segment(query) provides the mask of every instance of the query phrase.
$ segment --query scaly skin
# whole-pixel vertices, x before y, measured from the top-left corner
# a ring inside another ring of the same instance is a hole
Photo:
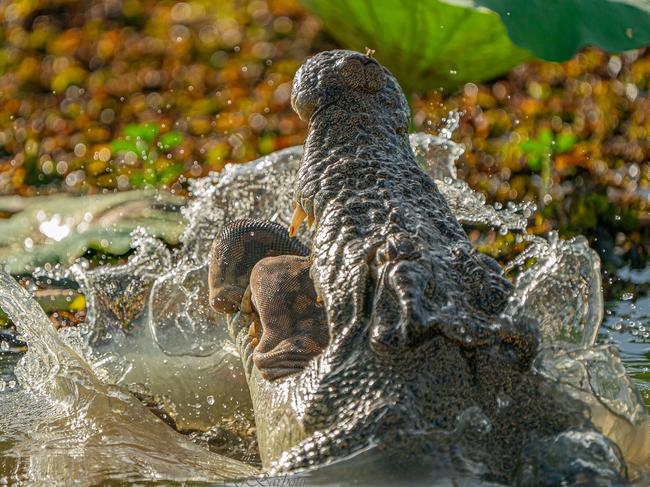
[[[309,122],[309,132],[295,187],[294,203],[296,210],[290,231],[293,236],[305,218],[313,224],[311,277],[318,297],[323,301],[330,340],[323,353],[308,363],[304,371],[273,382],[264,379],[257,368],[249,364],[254,342],[241,315],[230,322],[230,331],[243,357],[255,410],[258,439],[263,463],[274,472],[295,470],[323,464],[366,450],[370,445],[391,456],[397,463],[434,461],[441,466],[462,469],[478,465],[487,479],[510,482],[543,477],[544,450],[549,444],[573,454],[583,447],[568,440],[553,442],[554,437],[568,431],[593,429],[583,405],[560,394],[530,369],[538,344],[537,331],[532,323],[513,323],[500,316],[512,287],[493,260],[475,251],[430,177],[419,169],[407,139],[408,106],[396,79],[373,59],[348,50],[321,53],[307,60],[293,79],[292,105],[302,119]],[[616,446],[603,439],[600,448],[616,459],[607,475],[617,479],[626,472]],[[592,478],[597,475],[582,463],[577,472],[567,470],[565,478]]]
[[[311,264],[307,248],[296,240],[290,239],[285,228],[275,223],[249,219],[241,219],[226,224],[213,244],[209,272],[210,303],[215,310],[226,313],[242,310],[251,324],[249,330],[254,348],[251,359],[263,377],[268,380],[274,380],[301,371],[311,359],[321,353],[328,342],[329,337],[322,305],[316,301],[316,294],[308,272]]]
[[[209,271],[210,303],[215,310],[225,313],[232,313],[239,310],[244,293],[249,284],[251,272],[255,264],[263,258],[282,255],[289,255],[308,256],[309,250],[297,240],[289,240],[286,235],[286,229],[277,223],[267,222],[251,219],[241,219],[225,224],[220,233],[213,243]]]

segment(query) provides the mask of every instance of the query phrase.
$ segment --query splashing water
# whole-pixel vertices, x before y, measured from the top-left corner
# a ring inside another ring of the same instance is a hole
[[[256,470],[242,463],[207,452],[170,428],[145,410],[141,403],[122,388],[102,382],[73,340],[66,340],[54,330],[44,312],[10,276],[0,271],[0,306],[17,325],[21,335],[31,347],[15,370],[22,389],[4,395],[0,404],[0,446],[2,480],[12,483],[20,481],[61,483],[83,479],[83,483],[95,484],[107,479],[134,481],[143,479],[160,480],[210,480],[251,476]]]
[[[594,345],[603,314],[603,306],[599,259],[582,236],[568,241],[559,240],[557,234],[552,232],[547,240],[537,237],[529,237],[530,246],[506,267],[508,271],[524,267],[534,258],[536,265],[520,274],[517,281],[518,285],[506,311],[508,315],[526,314],[537,320],[543,345],[549,346],[560,344],[574,345],[586,348]]]
[[[460,112],[456,110],[451,110],[448,114],[447,118],[443,119],[445,123],[443,127],[440,131],[440,136],[442,139],[451,140],[453,133],[458,129],[460,121]]]
[[[241,217],[266,218],[288,226],[291,216],[291,193],[302,150],[296,146],[243,165],[228,165],[222,173],[191,182],[191,197],[182,214],[188,223],[178,250],[171,252],[160,242],[139,229],[133,236],[134,253],[124,265],[89,270],[83,262],[47,273],[51,279],[74,279],[87,299],[87,322],[74,330],[55,331],[36,302],[6,274],[0,272],[0,306],[12,319],[30,348],[14,371],[21,387],[0,394],[0,481],[66,482],[83,478],[89,484],[112,480],[132,481],[145,480],[208,481],[249,477],[258,473],[252,466],[209,452],[155,418],[125,387],[157,396],[179,431],[205,431],[238,413],[251,416],[250,400],[238,357],[227,339],[224,319],[210,308],[207,299],[207,272],[210,244],[225,222]],[[562,242],[552,235],[549,239],[530,238],[530,247],[507,267],[509,272],[518,273],[515,290],[504,315],[515,321],[531,315],[540,323],[543,348],[535,362],[538,372],[589,406],[596,425],[620,445],[628,462],[640,476],[650,457],[648,416],[626,375],[617,353],[611,346],[594,346],[603,312],[598,258],[582,238]],[[456,176],[455,163],[464,149],[449,139],[459,120],[453,113],[441,138],[417,133],[410,137],[419,164],[434,178],[457,218],[465,224],[487,225],[505,231],[524,232],[534,206],[491,207]],[[592,440],[575,433],[586,446]]]

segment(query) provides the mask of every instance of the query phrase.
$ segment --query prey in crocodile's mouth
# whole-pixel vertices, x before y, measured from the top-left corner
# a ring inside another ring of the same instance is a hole
[[[243,353],[245,362],[250,365],[250,359],[266,380],[273,380],[302,371],[312,359],[321,353],[330,340],[322,303],[318,298],[309,274],[311,264],[308,249],[297,240],[289,238],[284,227],[271,222],[245,219],[232,222],[226,225],[214,243],[211,257],[209,277],[211,304],[215,310],[229,314],[239,311],[237,330],[233,332]]]

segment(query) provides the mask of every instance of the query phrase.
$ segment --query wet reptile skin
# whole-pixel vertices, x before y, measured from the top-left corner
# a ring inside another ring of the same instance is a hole
[[[245,291],[249,284],[251,272],[255,264],[263,258],[282,255],[308,256],[309,252],[308,248],[295,239],[288,239],[285,228],[276,223],[251,219],[240,219],[224,225],[212,246],[209,270],[210,303],[215,310],[226,313],[231,313],[239,309]]]
[[[290,239],[286,228],[272,222],[247,219],[241,219],[226,224],[213,244],[209,274],[210,301],[213,309],[226,313],[232,313],[240,309],[246,313],[248,321],[255,326],[256,340],[252,360],[265,379],[274,380],[301,371],[313,357],[319,354],[327,344],[329,337],[322,304],[316,302],[316,294],[308,272],[311,264],[307,248],[295,239]]]
[[[555,436],[567,431],[593,429],[584,406],[557,392],[530,368],[539,343],[534,323],[513,323],[499,316],[512,289],[496,262],[474,250],[431,178],[418,168],[406,134],[410,109],[395,78],[372,58],[351,51],[329,51],[308,59],[293,79],[292,105],[301,118],[309,123],[309,133],[295,187],[295,202],[313,222],[311,275],[316,292],[323,301],[330,341],[323,353],[309,363],[302,373],[268,382],[248,360],[252,350],[251,339],[241,315],[230,323],[230,330],[243,356],[255,409],[260,452],[265,465],[273,472],[296,470],[326,463],[365,450],[371,445],[387,453],[397,462],[433,462],[441,466],[478,471],[487,479],[526,484],[543,473],[546,447],[564,448],[568,455],[582,450],[569,440],[554,443]],[[602,442],[597,454],[609,454],[614,460],[608,475],[614,478],[626,475],[617,447],[595,433]],[[586,470],[566,473],[566,477],[591,474]]]

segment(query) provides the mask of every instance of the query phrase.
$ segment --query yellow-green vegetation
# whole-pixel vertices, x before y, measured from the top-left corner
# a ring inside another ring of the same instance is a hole
[[[244,162],[281,148],[302,143],[307,128],[290,109],[290,83],[295,70],[309,54],[338,45],[296,0],[186,1],[125,0],[121,2],[62,0],[15,0],[0,4],[0,194],[34,195],[54,192],[91,193],[149,186],[166,186],[177,192],[185,193],[187,180],[221,170],[226,162]],[[415,130],[437,131],[450,110],[461,110],[461,125],[453,137],[467,147],[460,174],[493,202],[534,200],[543,208],[533,224],[538,233],[557,227],[563,235],[587,233],[605,258],[646,262],[650,237],[648,210],[650,195],[650,50],[639,50],[612,56],[596,49],[585,49],[566,63],[530,62],[487,84],[466,83],[455,92],[422,91],[412,95]]]
[[[452,109],[461,111],[460,128],[453,137],[467,147],[460,173],[471,186],[487,195],[488,200],[504,204],[509,201],[534,200],[542,210],[535,216],[533,232],[542,233],[557,228],[563,236],[585,233],[606,260],[620,263],[620,259],[628,259],[639,265],[647,262],[650,237],[650,97],[650,49],[634,51],[621,55],[608,55],[597,49],[586,49],[565,63],[532,62],[518,67],[503,78],[488,84],[465,84],[463,89],[450,96],[434,93],[418,95],[414,100],[416,127],[437,129],[444,116]]]

